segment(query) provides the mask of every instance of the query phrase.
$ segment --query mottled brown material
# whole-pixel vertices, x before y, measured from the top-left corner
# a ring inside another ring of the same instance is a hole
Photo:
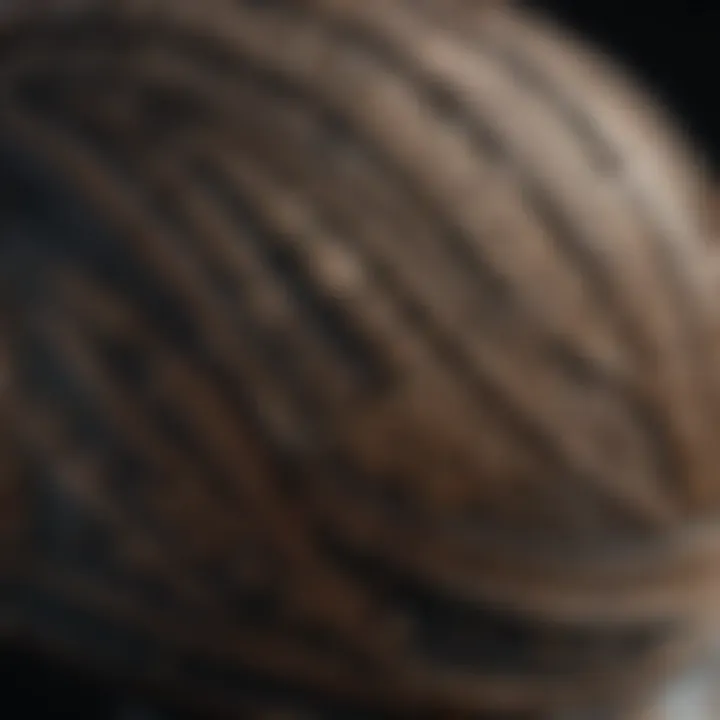
[[[628,703],[709,638],[720,592],[719,383],[712,273],[708,265],[703,171],[660,111],[605,62],[547,23],[491,3],[396,0],[52,0],[21,3],[0,15],[0,473],[0,627],[113,677],[171,691],[185,702],[259,718],[526,718],[556,720],[622,717]]]

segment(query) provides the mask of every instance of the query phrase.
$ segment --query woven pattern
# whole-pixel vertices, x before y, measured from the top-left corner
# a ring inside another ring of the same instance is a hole
[[[162,688],[192,702],[248,716],[334,718],[397,717],[553,717],[620,698],[694,647],[698,621],[717,603],[718,393],[716,330],[701,213],[702,177],[695,160],[658,111],[603,61],[538,19],[481,3],[203,0],[56,1],[18,6],[0,24],[0,129],[3,191],[0,245],[0,450],[4,584],[0,600],[20,630],[110,674]]]

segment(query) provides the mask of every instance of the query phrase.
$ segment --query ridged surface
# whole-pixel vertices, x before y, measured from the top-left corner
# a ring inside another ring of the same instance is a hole
[[[0,526],[7,624],[106,671],[174,690],[191,700],[265,718],[277,703],[295,718],[540,716],[602,701],[656,672],[691,641],[694,619],[717,601],[718,405],[716,330],[700,211],[702,180],[682,142],[624,81],[548,26],[513,12],[465,2],[141,0],[58,2],[8,15],[0,35],[0,176],[0,464],[3,480]]]

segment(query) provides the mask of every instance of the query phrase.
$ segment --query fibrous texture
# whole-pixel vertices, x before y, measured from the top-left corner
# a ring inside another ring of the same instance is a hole
[[[693,647],[718,598],[718,383],[712,281],[702,217],[703,173],[659,112],[604,61],[541,20],[481,2],[358,0],[75,0],[50,0],[3,10],[0,34],[0,125],[2,193],[0,251],[0,467],[2,473],[0,605],[23,633],[116,675],[171,689],[183,697],[249,716],[285,710],[293,717],[564,717],[561,712],[609,707]]]

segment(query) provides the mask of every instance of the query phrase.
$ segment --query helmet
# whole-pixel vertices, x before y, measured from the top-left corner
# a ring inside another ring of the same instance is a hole
[[[602,56],[543,18],[498,3],[382,0],[112,0],[11,2],[0,21],[2,232],[0,239],[0,637],[199,710],[249,717],[340,718],[585,718],[582,712],[627,713],[676,665],[695,655],[712,635],[719,576],[716,312],[702,160],[659,106]]]

